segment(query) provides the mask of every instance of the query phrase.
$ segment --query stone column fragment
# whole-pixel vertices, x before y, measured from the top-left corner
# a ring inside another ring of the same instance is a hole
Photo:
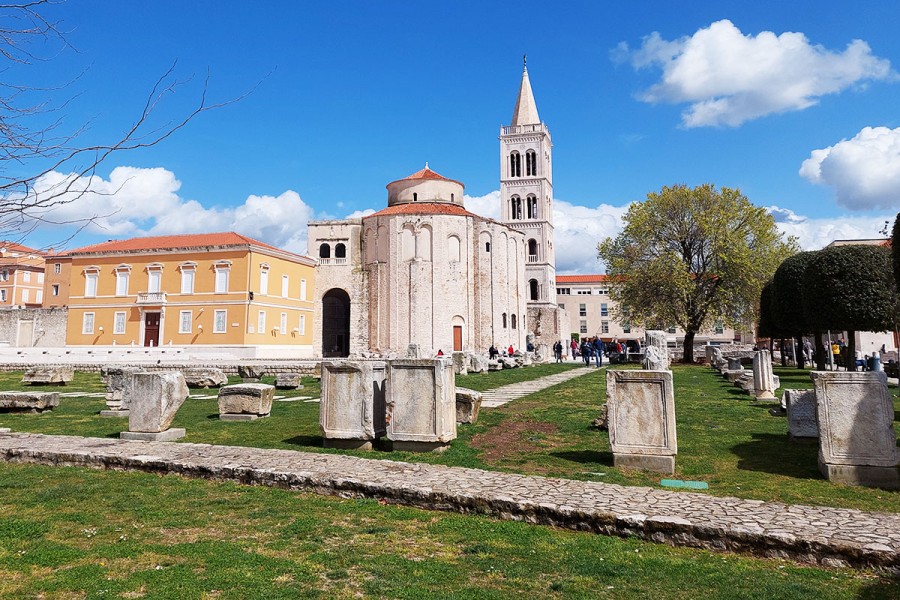
[[[666,332],[659,330],[651,330],[645,332],[645,357],[642,364],[643,368],[649,370],[665,370],[669,369],[670,365]]]
[[[623,370],[612,370],[607,372],[607,397],[609,436],[616,467],[636,468],[674,474],[677,446],[672,371]]]
[[[373,441],[386,434],[385,402],[386,361],[356,360],[341,361],[326,361],[322,363],[320,422],[325,447],[372,450]]]
[[[819,430],[816,418],[817,407],[815,390],[786,389],[784,393],[783,404],[787,414],[788,426],[788,432],[791,438],[819,438]]]
[[[120,437],[124,439],[152,441],[167,441],[184,437],[186,430],[179,428],[169,428],[177,412],[190,393],[181,372],[143,372],[134,374],[131,386],[132,395],[129,412],[129,431],[121,432]]]
[[[246,421],[266,417],[270,415],[274,396],[274,386],[260,383],[243,383],[221,387],[219,391],[217,400],[220,420],[229,421]]]
[[[388,362],[386,382],[386,401],[388,417],[387,436],[392,441],[394,450],[421,451],[441,451],[447,448],[452,440],[457,437],[455,379],[451,361],[444,359],[402,359]]]
[[[774,375],[772,367],[771,356],[768,350],[762,350],[754,353],[753,362],[753,383],[754,393],[757,400],[772,400],[776,399],[774,393],[776,389]]]

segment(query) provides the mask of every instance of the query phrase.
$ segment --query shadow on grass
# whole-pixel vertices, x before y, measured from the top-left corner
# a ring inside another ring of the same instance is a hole
[[[579,451],[561,451],[548,453],[552,456],[566,460],[583,464],[588,463],[594,463],[609,466],[613,466],[613,456],[611,452],[607,451],[585,450]]]
[[[734,387],[726,390],[729,395],[734,395],[747,398],[751,396],[739,388]]]
[[[740,458],[736,467],[741,470],[764,472],[801,479],[822,479],[817,467],[818,444],[810,444],[791,441],[787,435],[775,434],[763,434],[755,433],[752,440],[732,446],[731,451]]]
[[[307,447],[312,447],[323,448],[323,440],[322,436],[300,435],[283,440],[283,443]]]

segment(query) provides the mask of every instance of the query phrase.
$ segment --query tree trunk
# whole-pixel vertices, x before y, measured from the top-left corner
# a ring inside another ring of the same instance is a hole
[[[795,354],[796,362],[798,369],[805,369],[805,361],[803,339],[802,335],[798,335],[795,339],[795,346],[794,350]]]
[[[847,331],[848,338],[846,350],[845,364],[847,371],[857,371],[856,360],[856,350],[855,331],[851,331]]]
[[[774,356],[774,338],[769,337],[767,345],[768,352],[769,350],[770,357]]]
[[[826,371],[826,351],[824,346],[823,335],[822,331],[814,331],[815,347],[815,362],[817,371]],[[828,352],[831,351],[829,347]]]
[[[693,363],[694,357],[694,341],[696,330],[686,329],[683,345],[683,362],[687,364]]]
[[[780,340],[781,358],[781,366],[786,368],[787,364],[787,357],[785,339],[783,336]]]

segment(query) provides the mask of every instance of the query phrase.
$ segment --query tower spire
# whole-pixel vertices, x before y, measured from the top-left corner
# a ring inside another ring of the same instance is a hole
[[[527,55],[523,55],[523,71],[521,84],[512,119],[510,125],[514,126],[540,124],[541,122],[539,117],[530,82],[527,69]]]

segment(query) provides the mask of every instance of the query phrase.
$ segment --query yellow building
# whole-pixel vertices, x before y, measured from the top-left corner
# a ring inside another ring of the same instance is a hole
[[[233,232],[137,238],[102,243],[67,252],[71,276],[68,293],[67,345],[204,346],[226,349],[245,357],[299,357],[312,355],[314,260],[276,248]]]
[[[24,306],[31,307],[37,307],[41,306],[43,299],[45,261],[43,252],[11,242],[0,241],[0,307]]]

